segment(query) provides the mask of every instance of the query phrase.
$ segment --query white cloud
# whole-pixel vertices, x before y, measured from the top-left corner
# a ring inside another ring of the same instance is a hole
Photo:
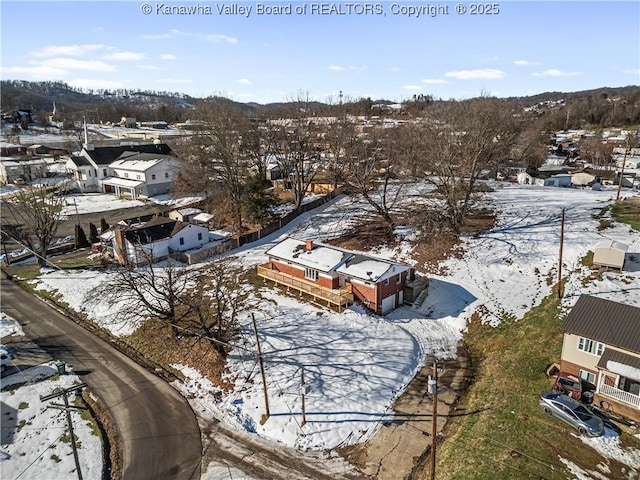
[[[447,80],[443,79],[431,78],[429,79],[425,79],[419,80],[423,83],[428,84],[444,84],[448,83]]]
[[[332,65],[328,67],[330,70],[337,71],[341,71],[345,70],[345,68],[341,66],[336,65]]]
[[[477,69],[475,70],[467,70],[453,71],[445,73],[445,76],[461,80],[476,79],[502,79],[505,74],[503,71],[496,69]]]
[[[124,84],[120,82],[101,79],[91,79],[81,78],[68,81],[67,83],[72,86],[80,88],[92,88],[90,89],[100,88],[111,89],[124,87]]]
[[[159,57],[163,60],[176,60],[177,58],[178,57],[172,54],[163,54]]]
[[[533,62],[525,60],[518,60],[514,61],[514,64],[520,66],[536,66],[541,64],[538,62]]]
[[[40,65],[29,67],[2,67],[1,71],[5,74],[15,74],[41,78],[47,78],[58,77],[68,74],[66,70],[50,66]]]
[[[71,58],[51,58],[42,62],[41,65],[52,68],[72,70],[82,70],[107,72],[116,70],[115,66],[98,60],[82,60]]]
[[[103,59],[113,60],[130,61],[137,61],[145,59],[148,56],[144,53],[139,52],[121,51],[116,51],[103,56]]]
[[[105,49],[105,46],[101,44],[86,44],[82,45],[73,45],[57,46],[53,45],[45,47],[41,50],[30,53],[36,57],[72,56],[72,57],[85,55],[92,52]]]
[[[390,71],[395,72],[401,71],[401,68],[399,67],[392,67],[391,66]]]
[[[407,90],[411,90],[413,91],[422,89],[422,87],[418,85],[404,85],[400,88]]]
[[[624,70],[623,73],[629,74],[640,75],[640,68],[636,68],[638,69],[632,69]]]
[[[568,72],[556,69],[549,69],[542,72],[537,72],[532,75],[542,77],[547,76],[560,77],[575,76],[580,75],[583,73],[581,72]]]
[[[237,43],[238,39],[236,38],[221,34],[209,34],[204,37],[207,40],[219,42],[225,42],[233,44]]]
[[[249,79],[245,78],[242,78],[237,81],[237,82],[241,84],[247,85],[251,85],[252,83]]]

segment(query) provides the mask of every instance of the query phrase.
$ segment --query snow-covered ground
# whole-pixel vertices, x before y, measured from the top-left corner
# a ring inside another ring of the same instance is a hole
[[[41,402],[40,397],[51,394],[57,389],[66,389],[82,382],[72,373],[58,375],[56,363],[52,361],[36,366],[22,369],[15,373],[3,377],[0,383],[2,390],[0,394],[2,432],[0,450],[0,470],[2,478],[7,480],[23,478],[43,480],[72,480],[78,478],[65,413],[61,410],[47,407],[63,403],[61,398]],[[71,410],[74,433],[77,437],[78,457],[83,478],[92,479],[101,478],[103,465],[102,456],[102,445],[100,437],[95,435],[89,421],[82,419],[79,410]],[[13,319],[3,312],[0,316],[0,338],[23,335],[20,325]],[[74,392],[69,397],[69,404],[74,405]]]
[[[341,314],[278,294],[265,286],[260,292],[273,302],[265,302],[256,316],[265,363],[271,418],[261,423],[265,408],[251,322],[245,319],[243,342],[229,354],[228,376],[235,384],[230,392],[220,392],[192,368],[180,366],[188,380],[175,386],[190,394],[194,408],[202,414],[218,417],[230,424],[282,443],[302,448],[327,449],[368,439],[391,415],[391,405],[430,353],[444,358],[455,354],[455,346],[472,314],[482,306],[485,321],[495,326],[504,318],[518,319],[550,293],[557,274],[561,209],[565,209],[563,273],[567,280],[563,303],[568,310],[580,294],[593,294],[640,307],[640,236],[624,224],[598,231],[598,213],[615,198],[616,192],[498,184],[488,198],[498,213],[498,225],[489,232],[463,240],[464,255],[443,262],[444,274],[432,277],[429,296],[418,309],[401,308],[382,318],[353,308]],[[266,261],[265,251],[286,236],[320,241],[340,235],[363,210],[348,197],[340,198],[291,222],[285,229],[232,253],[247,269]],[[48,272],[39,279],[39,288],[58,290],[65,300],[119,335],[128,331],[108,323],[118,314],[113,306],[87,303],[86,296],[109,278],[109,274],[92,272]],[[582,284],[588,270],[579,261],[602,239],[616,240],[630,246],[625,272],[604,274],[601,279]],[[640,469],[639,452],[622,451],[612,439],[594,439],[589,443],[604,456],[626,458],[630,468]],[[403,241],[398,247],[378,249],[377,254],[411,261],[411,244]],[[307,424],[302,426],[301,377],[304,370]]]

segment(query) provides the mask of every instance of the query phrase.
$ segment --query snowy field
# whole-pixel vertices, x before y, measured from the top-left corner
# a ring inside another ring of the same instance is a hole
[[[265,362],[271,417],[263,424],[264,400],[250,319],[244,325],[244,340],[230,353],[228,375],[236,387],[222,394],[190,367],[180,366],[188,380],[176,386],[191,395],[195,410],[270,439],[301,448],[325,449],[366,440],[391,416],[391,406],[429,354],[451,357],[471,315],[480,307],[487,312],[483,320],[495,326],[504,318],[518,319],[550,293],[557,274],[561,208],[566,214],[563,272],[567,281],[563,304],[568,310],[581,294],[591,294],[640,307],[640,235],[621,224],[599,231],[600,219],[593,217],[615,199],[615,190],[594,191],[500,184],[487,198],[498,212],[498,224],[491,232],[463,239],[464,256],[443,261],[444,275],[432,277],[429,297],[417,308],[402,307],[383,318],[354,309],[341,314],[276,294],[264,286],[261,293],[274,302],[265,302],[256,318]],[[322,241],[340,235],[363,210],[348,197],[340,198],[291,222],[286,229],[232,252],[248,269],[266,261],[265,251],[286,236]],[[117,334],[127,333],[127,328],[109,323],[118,313],[113,306],[86,303],[87,295],[108,279],[108,274],[92,272],[48,272],[39,279],[39,289],[58,290],[65,300]],[[601,279],[582,284],[589,271],[579,262],[600,240],[616,240],[629,246],[627,267],[623,273],[606,272]],[[604,456],[622,456],[633,469],[640,469],[639,452],[621,452],[616,439],[590,439],[589,443]],[[411,262],[411,245],[405,241],[395,248],[382,247],[375,253]],[[301,372],[305,371],[307,424],[302,427]],[[414,265],[419,273],[424,266]]]

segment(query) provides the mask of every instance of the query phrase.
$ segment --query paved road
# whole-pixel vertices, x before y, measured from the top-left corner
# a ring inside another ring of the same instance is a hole
[[[104,341],[100,339],[2,276],[0,286],[2,310],[20,322],[26,336],[53,358],[65,360],[100,399],[114,419],[120,439],[124,479],[199,479],[202,448],[200,432],[196,417],[186,400],[164,381],[148,372]]]

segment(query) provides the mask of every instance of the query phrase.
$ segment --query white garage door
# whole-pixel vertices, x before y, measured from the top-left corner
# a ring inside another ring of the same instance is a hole
[[[395,309],[396,305],[395,300],[395,294],[392,294],[392,295],[382,300],[382,314],[385,314],[389,312],[394,309]]]

